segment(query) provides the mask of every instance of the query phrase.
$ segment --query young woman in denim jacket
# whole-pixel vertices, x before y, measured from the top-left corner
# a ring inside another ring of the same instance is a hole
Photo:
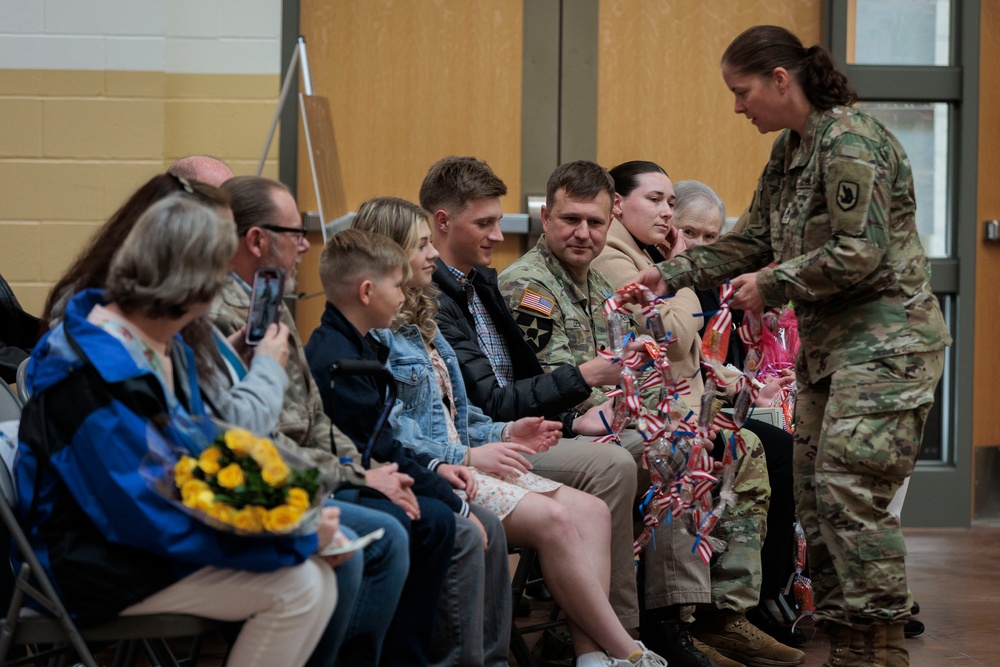
[[[448,463],[471,465],[477,470],[476,503],[495,511],[501,518],[510,544],[530,547],[538,553],[547,586],[567,615],[579,666],[610,665],[666,665],[665,661],[631,638],[618,621],[607,599],[610,582],[610,513],[603,500],[532,474],[523,454],[543,451],[558,439],[562,425],[536,417],[496,424],[468,401],[455,353],[438,331],[434,319],[437,310],[431,284],[437,253],[430,240],[429,214],[417,206],[391,197],[365,203],[352,225],[391,237],[410,253],[412,274],[405,291],[406,299],[390,330],[375,333],[390,350],[389,361],[400,392],[391,419],[397,438],[407,446],[437,456]]]

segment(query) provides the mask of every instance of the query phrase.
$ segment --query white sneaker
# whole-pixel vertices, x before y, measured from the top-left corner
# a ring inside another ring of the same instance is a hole
[[[622,667],[667,667],[668,663],[664,658],[649,650],[640,642],[636,642],[640,649],[643,651],[641,655],[631,661],[622,659],[619,663]]]
[[[576,659],[576,667],[618,667],[620,661],[612,658],[603,652],[591,652],[580,655]]]

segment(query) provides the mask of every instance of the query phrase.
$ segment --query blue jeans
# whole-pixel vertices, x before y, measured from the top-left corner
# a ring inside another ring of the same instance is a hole
[[[409,550],[406,530],[397,520],[385,512],[338,500],[330,500],[325,504],[341,508],[341,531],[350,539],[384,527],[385,535],[364,549],[363,556],[356,554],[336,568],[339,600],[334,614],[306,667],[323,667],[377,664],[385,637],[409,569]]]

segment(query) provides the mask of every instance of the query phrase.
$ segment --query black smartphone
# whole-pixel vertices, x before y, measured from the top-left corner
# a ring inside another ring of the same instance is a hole
[[[255,271],[251,287],[250,304],[245,333],[245,340],[248,345],[255,346],[264,336],[268,327],[279,320],[284,286],[285,274],[283,269],[270,267],[262,267]]]

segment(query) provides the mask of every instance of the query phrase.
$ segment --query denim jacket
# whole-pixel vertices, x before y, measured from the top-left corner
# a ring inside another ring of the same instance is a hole
[[[462,444],[449,443],[444,404],[431,361],[416,325],[405,324],[395,332],[385,329],[373,332],[390,351],[388,363],[397,381],[398,390],[397,401],[390,418],[397,439],[411,449],[429,454],[452,464],[461,464],[467,448],[501,440],[501,435],[505,422],[495,423],[477,407],[469,403],[455,352],[440,333],[435,336],[434,343],[445,362],[452,382],[456,413],[454,422]]]

